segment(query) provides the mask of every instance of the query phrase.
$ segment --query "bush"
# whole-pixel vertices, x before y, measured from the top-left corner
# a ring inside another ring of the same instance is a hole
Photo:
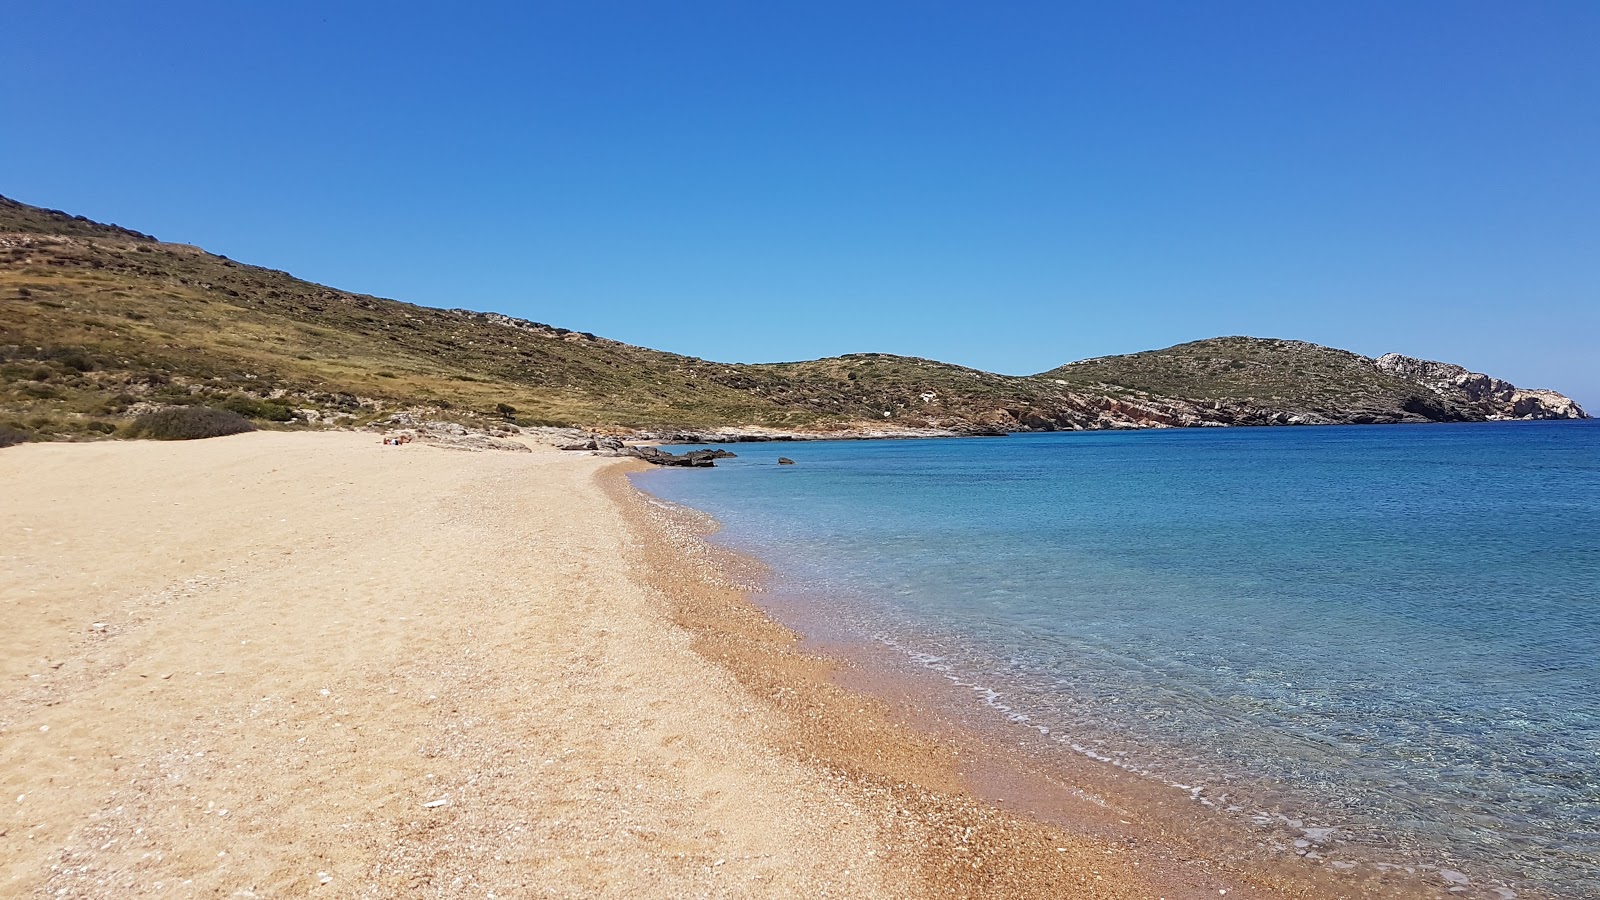
[[[95,361],[83,351],[74,349],[56,349],[48,355],[65,368],[79,372],[86,372],[93,371],[96,367]]]
[[[27,433],[18,429],[7,426],[0,426],[0,448],[3,448],[27,442],[30,438]]]
[[[136,403],[136,398],[126,393],[120,393],[103,401],[95,411],[104,414],[112,415],[123,412]]]
[[[218,405],[222,408],[250,418],[272,421],[285,422],[295,417],[293,411],[285,405],[277,402],[261,400],[242,394],[234,394]]]
[[[254,431],[255,427],[244,417],[233,411],[206,407],[170,407],[141,415],[134,420],[128,432],[129,437],[163,440],[193,440]]]

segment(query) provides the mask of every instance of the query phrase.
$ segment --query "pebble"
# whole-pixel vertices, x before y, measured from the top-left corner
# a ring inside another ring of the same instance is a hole
[[[446,798],[443,798],[431,801],[422,804],[424,808],[435,808],[447,805],[450,801]]]

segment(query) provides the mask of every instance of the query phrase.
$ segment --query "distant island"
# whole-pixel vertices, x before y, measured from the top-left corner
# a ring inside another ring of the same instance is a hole
[[[0,198],[0,427],[17,440],[91,439],[125,434],[133,417],[169,406],[213,406],[262,422],[301,427],[358,426],[404,416],[436,420],[595,429],[661,440],[748,440],[1204,426],[1351,424],[1588,418],[1578,404],[1556,391],[1527,389],[1454,365],[1393,354],[1373,358],[1301,341],[1223,336],[1140,353],[1083,360],[1032,376],[1006,376],[920,358],[868,353],[790,363],[726,364],[633,346],[590,334],[493,313],[437,309],[337,290],[131,230]]]

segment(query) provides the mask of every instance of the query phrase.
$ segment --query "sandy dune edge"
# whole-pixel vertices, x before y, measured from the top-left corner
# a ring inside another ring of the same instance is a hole
[[[949,795],[955,776],[935,748],[870,715],[838,730],[839,710],[857,700],[841,690],[818,697],[815,678],[758,615],[731,607],[731,594],[709,596],[716,617],[687,603],[715,581],[709,569],[673,568],[671,542],[651,542],[649,516],[627,508],[613,461],[553,453],[467,453],[422,446],[384,448],[369,434],[255,434],[200,442],[31,445],[0,452],[0,606],[5,643],[0,676],[0,896],[68,896],[802,896],[1158,896],[1113,848],[1020,823]],[[774,665],[766,684],[751,681],[765,659]]]

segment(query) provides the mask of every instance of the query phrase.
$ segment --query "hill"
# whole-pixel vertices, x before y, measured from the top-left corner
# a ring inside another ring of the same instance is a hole
[[[466,422],[595,427],[658,434],[736,431],[743,434],[1030,430],[1243,424],[1431,421],[1582,416],[1575,403],[1552,392],[1529,392],[1458,367],[1403,357],[1374,359],[1301,342],[1226,337],[1145,353],[1086,360],[1034,376],[1006,376],[923,359],[874,353],[772,365],[723,364],[629,345],[570,329],[465,309],[441,310],[330,288],[131,230],[0,198],[0,427],[36,439],[81,439],[114,434],[137,412],[169,405],[217,405],[281,427],[366,424],[399,411]]]

